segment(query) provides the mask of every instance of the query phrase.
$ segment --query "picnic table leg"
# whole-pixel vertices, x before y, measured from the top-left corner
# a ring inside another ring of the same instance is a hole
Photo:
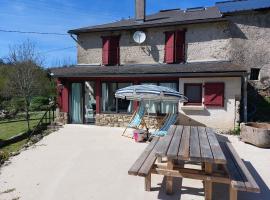
[[[236,190],[231,187],[230,188],[230,200],[237,200],[237,190]]]
[[[151,191],[151,173],[149,173],[145,178],[145,191]]]
[[[209,181],[205,181],[205,200],[212,200],[212,184],[211,180]],[[212,164],[209,163],[205,163],[205,170],[206,174],[207,174],[211,175],[213,170],[212,168],[213,168]]]
[[[168,194],[172,194],[173,190],[173,177],[166,176],[166,193]],[[172,170],[173,168],[173,160],[169,159],[168,158],[167,164],[167,168],[168,170]]]

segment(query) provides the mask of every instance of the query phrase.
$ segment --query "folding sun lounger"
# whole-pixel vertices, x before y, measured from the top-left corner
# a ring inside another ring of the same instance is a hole
[[[178,114],[169,114],[169,115],[166,119],[163,125],[160,129],[156,131],[151,134],[152,138],[154,136],[161,137],[167,135],[169,129],[172,124],[173,126],[176,122],[178,117]]]
[[[143,119],[145,112],[145,107],[142,105],[140,105],[138,109],[135,112],[132,117],[129,123],[125,129],[122,135],[123,136],[125,136],[130,137],[126,135],[125,134],[125,133],[127,129],[127,128],[131,128],[138,129],[142,123],[143,126],[145,126],[144,120]]]

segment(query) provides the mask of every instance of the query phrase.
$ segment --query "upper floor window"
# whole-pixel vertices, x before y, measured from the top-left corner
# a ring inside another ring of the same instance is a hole
[[[169,64],[176,63],[180,63],[185,61],[185,31],[183,30],[179,31],[175,31],[165,32],[165,63]]]
[[[103,41],[102,56],[102,64],[107,66],[112,65],[119,65],[120,63],[120,51],[119,44],[120,36],[105,36],[107,37],[102,37]]]

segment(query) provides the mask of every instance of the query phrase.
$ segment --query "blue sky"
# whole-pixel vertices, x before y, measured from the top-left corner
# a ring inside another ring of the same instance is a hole
[[[0,0],[0,29],[25,31],[44,32],[65,33],[70,29],[99,24],[116,21],[122,18],[134,17],[134,0],[49,0]],[[45,59],[44,65],[47,67],[69,63],[76,63],[76,53],[75,42],[68,36],[24,34],[10,33],[6,33],[0,32],[0,58],[4,58],[8,55],[9,47],[15,44],[19,44],[28,39],[32,41],[36,44],[37,50]],[[200,6],[210,6],[215,4],[216,0],[147,0],[147,12],[148,14],[156,12],[162,9],[195,7]]]

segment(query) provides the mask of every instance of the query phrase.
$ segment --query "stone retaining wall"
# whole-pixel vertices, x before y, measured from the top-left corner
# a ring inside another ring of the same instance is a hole
[[[132,116],[133,115],[123,114],[97,114],[96,117],[96,123],[94,123],[98,126],[102,126],[119,127],[126,127],[130,121]],[[154,129],[158,128],[158,122],[162,122],[162,121],[164,117],[162,116],[147,116],[143,118],[150,129]]]
[[[56,111],[56,117],[55,122],[57,123],[64,124],[62,125],[67,124],[68,124],[68,120],[69,122],[68,117],[68,113],[58,111],[60,110],[58,108]]]

